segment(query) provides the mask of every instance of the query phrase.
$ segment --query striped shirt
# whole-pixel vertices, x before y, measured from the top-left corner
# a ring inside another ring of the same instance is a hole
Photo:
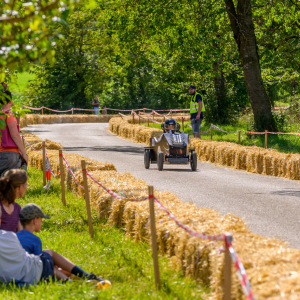
[[[16,233],[18,229],[19,219],[19,215],[21,208],[21,206],[17,203],[15,201],[14,205],[14,209],[12,213],[10,214],[7,213],[3,206],[2,202],[0,200],[0,206],[2,211],[2,215],[1,220],[0,229],[7,231],[11,231]]]
[[[17,236],[22,246],[29,254],[33,254],[38,255],[42,253],[42,243],[40,238],[29,231],[27,230],[22,230],[18,232],[17,231]]]

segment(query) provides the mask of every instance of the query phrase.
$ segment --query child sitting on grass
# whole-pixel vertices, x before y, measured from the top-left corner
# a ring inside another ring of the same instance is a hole
[[[70,281],[69,277],[73,274],[77,276],[91,281],[95,280],[100,282],[103,287],[107,287],[111,285],[109,281],[101,279],[92,273],[88,273],[83,270],[64,257],[52,250],[46,250],[42,251],[42,243],[40,238],[32,233],[41,231],[42,221],[43,218],[50,219],[49,215],[44,214],[39,206],[33,203],[24,205],[20,212],[20,221],[24,229],[18,232],[17,236],[23,248],[30,254],[38,255],[39,256],[47,261],[46,265],[48,277],[55,277],[60,280],[66,281]]]

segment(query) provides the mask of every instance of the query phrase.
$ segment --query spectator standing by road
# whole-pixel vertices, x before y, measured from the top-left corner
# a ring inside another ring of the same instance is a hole
[[[10,111],[11,106],[11,102],[7,96],[7,91],[4,93],[0,92],[0,102],[2,105],[2,111],[7,115],[1,115],[0,119],[4,120],[6,124],[5,130],[2,130],[2,135],[0,138],[0,177],[8,170],[13,169],[20,169],[22,162],[21,153],[24,161],[28,164],[28,158],[22,141],[19,133],[19,129],[17,125],[17,120]]]
[[[200,133],[200,128],[203,118],[203,113],[205,109],[202,96],[196,91],[196,86],[192,85],[189,88],[189,92],[192,97],[191,96],[190,107],[190,116],[192,128],[194,136],[195,137],[201,138]]]
[[[99,111],[99,106],[100,104],[98,99],[98,95],[96,95],[95,98],[92,103],[94,109],[95,115],[98,115]]]

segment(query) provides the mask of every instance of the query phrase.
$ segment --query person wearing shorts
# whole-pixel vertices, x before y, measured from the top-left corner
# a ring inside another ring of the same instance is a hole
[[[205,110],[202,96],[198,93],[196,91],[196,86],[192,85],[189,88],[189,92],[192,97],[191,96],[190,109],[190,117],[192,129],[194,137],[196,137],[201,138],[200,133],[200,128],[203,118],[203,113]]]
[[[52,250],[44,250],[38,255],[28,253],[22,246],[16,234],[10,231],[0,230],[0,282],[7,284],[15,282],[14,283],[29,285],[37,284],[41,281],[45,281],[47,282],[55,278],[63,282],[71,282],[70,276],[73,275],[89,281],[98,281],[103,287],[107,287],[111,285],[109,281],[98,277],[92,273],[88,273],[63,256]],[[44,215],[39,207],[33,204],[27,204],[27,213],[32,213],[40,212]],[[2,211],[0,207],[0,225],[1,221]],[[37,218],[34,219],[38,222]]]

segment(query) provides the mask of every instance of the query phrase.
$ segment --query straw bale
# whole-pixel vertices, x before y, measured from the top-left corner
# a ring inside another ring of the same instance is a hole
[[[222,215],[210,209],[200,208],[191,203],[184,203],[172,193],[154,191],[155,195],[177,218],[181,222],[198,232],[204,232],[208,234],[220,234],[226,232],[233,232],[233,245],[245,267],[253,289],[256,299],[300,299],[300,251],[289,247],[282,241],[253,234],[242,219],[232,214]],[[155,208],[158,247],[160,254],[166,254],[170,259],[170,264],[181,271],[185,275],[211,286],[212,299],[223,299],[223,291],[224,246],[222,242],[216,241],[212,242],[192,237],[174,223],[162,209]],[[138,241],[145,241],[151,244],[150,237],[149,208],[148,201],[140,202],[127,202],[118,200],[114,198],[95,183],[89,179],[88,184],[90,191],[91,204],[98,212],[100,218],[108,218],[110,224],[124,228],[127,235]],[[213,145],[216,152],[215,159],[219,164],[221,160],[227,165],[237,163],[237,156],[243,157],[243,161],[238,165],[245,165],[246,160],[250,164],[253,172],[271,172],[276,169],[286,176],[293,176],[299,163],[298,156],[279,154],[272,160],[273,151],[256,149],[237,146],[238,150],[234,156],[235,147],[224,143]],[[145,182],[137,179],[129,173],[120,173],[114,170],[98,170],[91,171],[94,177],[111,190],[116,192],[126,198],[144,197],[147,193],[147,186]],[[232,299],[244,299],[241,287],[232,265]],[[82,173],[78,165],[79,157],[73,154],[69,154],[68,160],[77,167],[76,175],[82,185]],[[57,150],[48,150],[51,166],[57,163]],[[206,143],[201,141],[197,142],[200,146],[197,150],[212,149],[213,142]],[[70,188],[76,192],[83,194],[73,179],[70,183]],[[263,162],[268,160],[268,168],[261,169],[261,161],[263,157]],[[36,156],[36,160],[40,161],[39,152],[31,151],[30,156]],[[103,166],[98,161],[97,166]],[[285,161],[285,168],[281,166]],[[274,167],[280,163],[281,167]],[[91,164],[95,162],[90,160]]]
[[[20,118],[20,128],[26,127],[30,125],[41,124],[50,124],[71,123],[107,123],[115,115],[93,115],[83,114],[67,115],[65,114],[53,115],[28,114]]]

